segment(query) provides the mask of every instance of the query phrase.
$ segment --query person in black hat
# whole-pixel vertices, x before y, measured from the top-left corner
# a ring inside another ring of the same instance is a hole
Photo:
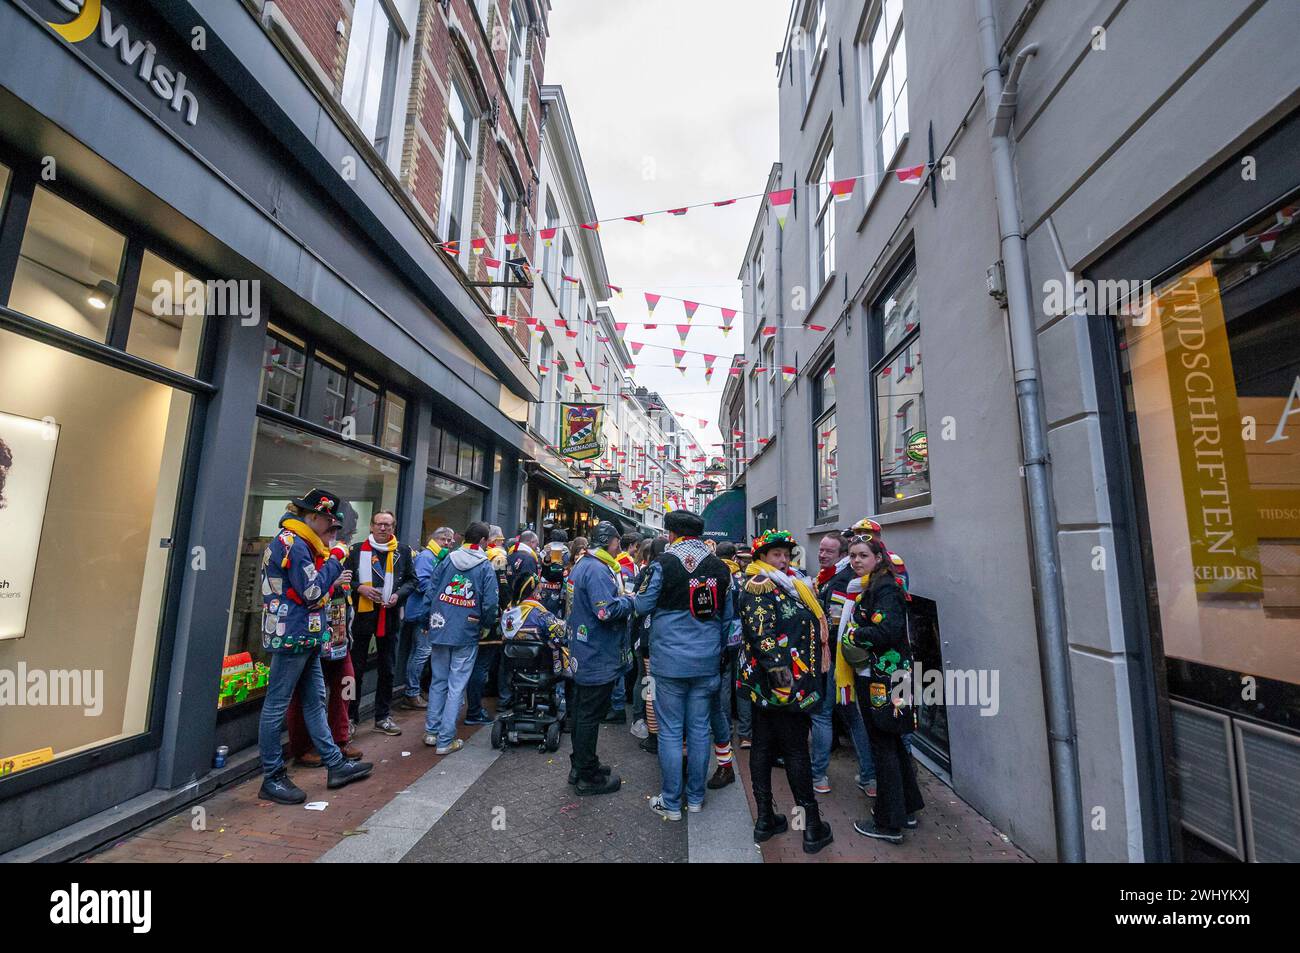
[[[281,740],[286,714],[295,691],[301,688],[302,714],[312,741],[328,770],[327,787],[334,789],[370,775],[373,765],[347,759],[332,738],[324,706],[325,687],[318,649],[330,639],[327,611],[334,584],[351,581],[342,565],[348,550],[339,544],[330,549],[324,542],[341,510],[341,501],[332,493],[315,489],[293,502],[279,523],[280,531],[264,551],[261,575],[263,649],[271,655],[270,673],[259,724],[259,742],[264,780],[258,797],[284,804],[301,804],[307,796],[287,777]]]
[[[620,550],[620,531],[611,522],[600,522],[592,532],[590,556],[578,561],[571,570],[569,582],[573,595],[568,619],[571,652],[576,665],[574,697],[570,701],[569,710],[573,717],[571,766],[576,775],[576,793],[582,796],[615,793],[622,781],[599,761],[596,752],[600,721],[608,712],[614,683],[627,666],[627,619],[631,609],[630,600],[622,599],[624,588],[620,566],[616,558]]]

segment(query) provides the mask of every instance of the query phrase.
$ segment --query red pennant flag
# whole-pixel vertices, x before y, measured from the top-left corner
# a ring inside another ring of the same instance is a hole
[[[538,323],[538,319],[534,316],[529,316],[525,318],[525,323],[530,327],[536,327]]]
[[[774,336],[777,329],[773,326],[764,327],[761,331],[761,336]]]
[[[626,216],[625,215],[624,220],[640,224],[644,224],[644,215],[639,214]]]
[[[514,326],[517,322],[506,315],[497,315],[496,320],[498,326]]]
[[[504,236],[504,242],[509,249],[514,250],[519,243],[519,237],[517,233],[509,233]]]
[[[824,332],[828,329],[825,326],[813,324],[808,325],[808,329],[817,332]]]
[[[787,384],[794,380],[797,375],[797,369],[793,366],[782,366],[783,379]]]
[[[671,209],[667,210],[669,214],[676,216],[682,216],[686,214],[688,210],[688,207],[681,207],[683,208]]]
[[[558,329],[567,329],[566,319],[560,318],[555,320],[553,326]]]
[[[737,376],[741,375],[742,371],[739,367],[733,367],[729,369],[729,374],[732,376]]]
[[[625,370],[630,371],[635,371],[636,367],[635,363],[629,362],[624,364]]]
[[[501,260],[485,256],[482,259],[484,264],[487,268],[494,269],[499,268],[502,264]]]
[[[639,354],[640,351],[644,345],[644,342],[629,342],[630,347],[634,356]]]
[[[595,231],[595,230],[599,230],[599,221],[588,223],[581,223],[580,226],[581,228]]]
[[[672,349],[675,363],[679,364],[683,361],[685,353],[686,353],[684,349]]]
[[[446,253],[454,257],[459,255],[459,241],[452,241],[443,244],[441,247]]]
[[[684,301],[683,304],[688,321],[692,319],[699,306],[698,302],[688,301]]]
[[[925,163],[911,167],[896,169],[895,173],[899,181],[905,183],[920,184],[926,168]]]
[[[836,366],[832,365],[827,372],[829,376],[834,376],[836,371]]]
[[[794,190],[791,188],[770,192],[767,196],[776,212],[779,226],[783,229],[786,220],[788,207],[792,201]]]
[[[623,297],[623,290],[620,286],[616,286],[611,284],[607,284],[607,288],[612,291],[619,295],[620,298]]]
[[[539,235],[546,246],[550,246],[554,240],[557,230],[554,226],[550,228],[544,228],[539,231]]]
[[[550,368],[548,365],[538,364],[538,370],[540,375],[545,376],[549,372]]]
[[[691,329],[691,327],[688,323],[687,325],[675,325],[676,329],[683,344],[684,344]]]
[[[608,337],[603,335],[598,335],[597,338],[600,343],[608,343],[612,340]]]
[[[566,375],[562,375],[565,382],[572,382],[575,380],[574,376],[565,374]]]
[[[485,251],[486,245],[486,239],[483,238],[471,239],[471,246],[472,252],[476,255],[481,255]]]
[[[660,295],[647,292],[645,296],[648,312],[652,315],[661,297]]]
[[[642,325],[644,330],[652,330],[657,329],[657,323],[646,323]]]
[[[705,377],[706,383],[710,383],[714,372],[713,368],[710,367],[705,369]]]
[[[705,366],[711,368],[716,360],[718,355],[708,354],[704,354],[703,358]],[[701,423],[701,426],[705,426],[705,423]]]
[[[585,369],[585,363],[581,360],[576,360],[574,366],[576,368],[581,369]]]
[[[562,275],[563,280],[576,284],[580,284],[580,279],[576,277],[567,275]]]
[[[629,325],[625,322],[615,322],[615,328],[618,333],[623,333]]]
[[[852,196],[857,180],[854,178],[830,181],[830,191],[837,201],[843,201]]]
[[[717,201],[713,203],[714,207],[721,207],[730,205],[735,203],[736,199],[732,199]]]
[[[566,336],[571,339],[577,338],[579,333],[577,330],[566,330]]]

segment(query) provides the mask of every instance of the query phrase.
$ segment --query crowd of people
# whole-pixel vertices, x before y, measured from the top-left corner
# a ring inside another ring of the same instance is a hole
[[[292,805],[306,798],[289,777],[280,735],[289,727],[288,757],[299,767],[325,767],[330,789],[361,780],[374,770],[354,743],[361,709],[357,676],[375,645],[377,677],[373,715],[376,732],[400,735],[392,707],[425,711],[424,742],[442,756],[463,749],[458,724],[485,726],[515,705],[502,645],[527,637],[549,647],[564,728],[571,736],[569,783],[584,798],[617,792],[622,780],[597,753],[601,724],[628,724],[643,750],[658,757],[662,783],[649,808],[668,822],[705,809],[706,793],[736,782],[734,741],[749,752],[750,785],[758,810],[753,836],[760,843],[790,827],[772,792],[772,770],[784,768],[806,852],[817,853],[834,840],[816,800],[831,791],[827,772],[837,721],[856,754],[858,787],[873,801],[872,814],[853,825],[858,834],[898,845],[924,807],[909,748],[916,715],[898,684],[911,671],[907,567],[883,542],[880,524],[868,519],[819,540],[815,577],[802,571],[800,548],[787,530],[766,530],[747,547],[705,539],[702,517],[682,509],[666,514],[664,535],[628,534],[606,521],[574,540],[554,528],[545,543],[529,528],[508,542],[499,526],[473,521],[461,532],[441,526],[418,552],[398,542],[394,513],[375,511],[365,540],[350,547],[337,541],[344,505],[336,495],[315,488],[290,504],[262,558],[263,644],[272,659],[259,736],[264,777],[259,797]],[[482,705],[493,670],[497,672],[495,716]]]

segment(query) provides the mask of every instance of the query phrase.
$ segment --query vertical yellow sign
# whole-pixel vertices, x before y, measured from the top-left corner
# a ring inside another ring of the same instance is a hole
[[[1262,593],[1255,508],[1248,475],[1234,375],[1219,287],[1210,263],[1205,261],[1157,292],[1155,303],[1163,337],[1194,574],[1197,593]]]

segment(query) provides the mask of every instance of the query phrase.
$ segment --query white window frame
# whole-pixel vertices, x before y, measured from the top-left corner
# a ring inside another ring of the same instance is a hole
[[[504,261],[497,280],[511,280],[512,272],[504,263],[510,253],[505,245],[503,235],[518,232],[520,208],[519,192],[509,175],[502,175],[498,182],[497,197],[497,214],[495,234],[501,248],[494,250],[494,256]],[[491,303],[495,314],[509,315],[514,299],[514,289],[498,286],[491,289]],[[511,214],[506,214],[506,207],[509,206]]]
[[[509,84],[509,95],[516,116],[521,118],[523,104],[526,98],[523,94],[528,44],[528,34],[529,22],[527,12],[521,0],[509,0],[510,11],[508,18],[509,47],[507,53],[507,80]]]
[[[445,241],[460,241],[458,259],[463,263],[468,260],[470,241],[472,237],[472,215],[474,186],[477,175],[477,129],[480,118],[474,98],[464,94],[468,85],[454,75],[448,88],[455,93],[449,97],[447,123],[444,142],[442,195],[439,210],[439,233]],[[455,177],[451,174],[453,153],[456,147],[465,151],[465,179],[458,217],[461,224],[460,234],[452,235],[450,231]],[[452,113],[452,103],[455,98],[461,99],[467,108],[470,119],[470,127],[463,131],[459,130]]]
[[[560,273],[558,277],[559,293],[559,310],[561,315],[567,322],[571,315],[572,303],[574,295],[574,283],[565,280],[565,276],[576,277],[569,272],[574,263],[574,254],[568,238],[557,234],[561,241],[560,266]]]
[[[810,180],[814,185],[812,213],[809,217],[811,262],[810,273],[812,279],[810,283],[811,293],[816,295],[833,274],[835,269],[835,200],[828,181],[834,177],[834,157],[833,136],[828,132],[812,167],[813,171]]]
[[[554,295],[558,279],[554,271],[559,257],[554,243],[559,237],[558,228],[549,245],[543,244],[542,259],[542,276]],[[559,216],[554,197],[548,188],[546,193],[543,211],[545,224],[544,228],[557,228],[559,221]]]
[[[910,119],[907,100],[907,75],[905,25],[902,14],[902,0],[881,0],[859,41],[862,88],[862,112],[866,155],[873,158],[878,183],[909,137]],[[883,43],[873,44],[877,31],[883,25],[885,31]],[[892,130],[890,142],[885,144],[884,135],[887,128]],[[884,101],[887,93],[892,98],[886,114]]]
[[[340,102],[375,149],[384,163],[395,169],[399,160],[414,52],[412,40],[418,8],[417,0],[356,0],[346,55],[343,87],[340,96]],[[396,44],[389,63],[387,44],[384,50],[373,50],[374,37],[372,25],[376,16],[384,16]],[[383,57],[386,65],[380,72],[378,90],[370,89],[373,78],[368,66],[376,55]],[[391,100],[387,110],[383,109],[384,84],[392,77]],[[366,117],[366,105],[373,97],[379,97],[374,103],[373,127]],[[377,137],[382,127],[387,129],[382,141]]]
[[[809,0],[801,26],[803,37],[804,104],[810,100],[819,70],[827,55],[828,43],[828,24],[826,10],[826,0]]]

